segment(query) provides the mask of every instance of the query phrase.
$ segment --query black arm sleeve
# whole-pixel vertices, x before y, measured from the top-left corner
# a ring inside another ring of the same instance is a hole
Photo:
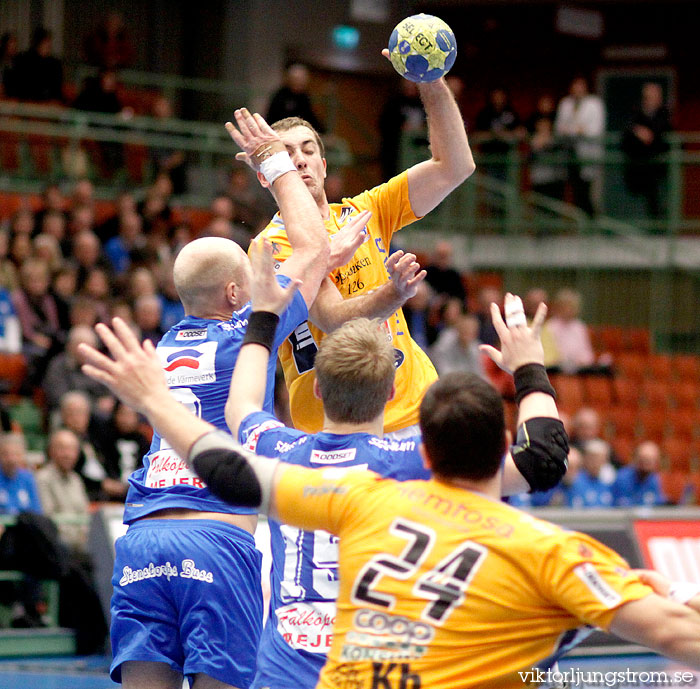
[[[225,448],[206,449],[194,457],[192,461],[192,466],[214,495],[225,501],[238,506],[249,507],[260,507],[262,499],[261,487],[256,474],[244,455],[236,450]]]
[[[519,427],[515,444],[510,449],[515,465],[527,481],[530,487],[530,492],[549,490],[558,484],[566,472],[568,465],[567,460],[569,449],[568,438],[561,420],[548,417],[537,417],[528,420]]]

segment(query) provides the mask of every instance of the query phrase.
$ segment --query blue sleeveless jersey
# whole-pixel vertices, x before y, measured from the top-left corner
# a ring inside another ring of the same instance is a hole
[[[175,398],[198,416],[220,429],[228,432],[224,413],[234,367],[251,311],[251,305],[247,304],[227,321],[220,321],[187,316],[165,334],[159,343],[156,350],[162,363],[168,384]],[[130,476],[123,522],[128,524],[155,511],[167,508],[178,508],[225,513],[251,514],[257,511],[246,508],[235,507],[213,496],[205,485],[158,433],[154,433],[150,449],[143,459],[142,467]],[[272,412],[277,349],[294,330],[308,318],[308,310],[302,296],[297,292],[289,306],[280,318],[268,369],[265,409]],[[276,276],[281,285],[286,286],[291,281],[285,276]]]
[[[269,519],[272,559],[270,613],[259,645],[256,676],[252,688],[284,689],[290,685],[290,678],[294,678],[294,686],[315,687],[331,644],[336,600],[338,592],[338,538],[324,531],[309,532]],[[364,433],[339,435],[323,432],[311,435],[284,426],[268,412],[258,412],[248,416],[239,427],[239,441],[258,454],[281,459],[285,462],[313,468],[355,467],[359,470],[367,469],[398,480],[427,479],[430,475],[423,465],[418,450],[420,435],[401,441],[391,441]]]

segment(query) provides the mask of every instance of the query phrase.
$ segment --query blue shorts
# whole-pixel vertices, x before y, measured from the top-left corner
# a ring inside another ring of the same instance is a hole
[[[249,687],[255,673],[255,659],[261,631],[263,611],[260,577],[262,556],[255,546],[253,536],[236,526],[213,520],[152,520],[140,520],[130,526],[126,534],[117,540],[111,609],[111,638],[113,658],[110,674],[113,681],[121,683],[121,664],[127,661],[161,661],[188,678],[200,672],[242,689]]]

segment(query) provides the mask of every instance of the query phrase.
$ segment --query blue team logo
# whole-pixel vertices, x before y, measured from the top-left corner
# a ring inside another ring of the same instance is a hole
[[[200,364],[201,363],[197,360],[204,354],[196,349],[190,348],[177,351],[167,356],[166,361],[168,365],[163,370],[170,372],[182,367],[194,369],[198,369]]]
[[[405,359],[405,354],[400,350],[394,347],[394,356],[395,360],[394,364],[396,370],[401,366]]]

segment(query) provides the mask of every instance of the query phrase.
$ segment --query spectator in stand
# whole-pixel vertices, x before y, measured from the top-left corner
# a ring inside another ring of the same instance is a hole
[[[15,61],[18,54],[18,43],[16,34],[13,32],[4,32],[0,38],[0,95],[8,98],[12,98],[16,97],[17,90]]]
[[[487,103],[477,115],[475,125],[476,131],[484,140],[480,147],[482,153],[490,155],[506,155],[513,144],[523,138],[525,131],[520,118],[512,106],[508,92],[505,88],[498,87],[489,91]],[[507,166],[504,162],[489,162],[482,166],[486,173],[502,180],[506,180]]]
[[[232,240],[238,244],[245,251],[247,251],[251,238],[250,232],[243,226],[232,222],[222,217],[214,217],[203,231],[201,236],[210,237],[220,237]]]
[[[453,247],[449,241],[438,241],[435,245],[433,253],[429,263],[426,268],[427,275],[425,280],[439,297],[457,297],[464,305],[467,297],[460,273],[453,267]]]
[[[569,436],[570,444],[582,452],[587,442],[602,437],[601,430],[601,421],[599,413],[593,407],[580,407],[571,419],[570,423],[567,427],[567,432]],[[607,465],[603,466],[604,479],[611,484],[615,476],[614,470],[622,464],[612,448],[609,449],[611,467]]]
[[[0,353],[16,354],[20,352],[22,343],[21,326],[13,305],[10,293],[8,290],[0,286]]]
[[[56,210],[47,210],[43,215],[40,222],[38,224],[41,229],[41,234],[52,236],[57,240],[60,249],[64,258],[63,250],[66,245],[66,217],[64,213]]]
[[[566,141],[571,156],[568,171],[568,177],[572,190],[574,204],[592,216],[594,212],[593,185],[600,180],[602,170],[598,163],[604,152],[603,138],[605,131],[605,109],[602,99],[596,95],[590,94],[587,80],[580,76],[572,80],[568,96],[564,97],[559,103],[555,120],[555,134]]]
[[[454,326],[444,329],[440,334],[437,340],[431,347],[429,353],[439,375],[460,371],[466,371],[474,373],[486,379],[481,352],[478,346],[482,343],[478,340],[479,320],[473,315],[462,313]]]
[[[103,22],[99,25],[85,38],[84,45],[85,58],[88,63],[102,68],[113,69],[128,67],[133,64],[135,56],[135,50],[127,32],[122,15],[118,12],[112,10],[105,18]]]
[[[381,112],[379,120],[380,145],[379,154],[382,171],[382,178],[387,180],[394,176],[403,168],[400,164],[399,158],[402,137],[406,134],[412,134],[427,142],[426,133],[426,118],[425,111],[420,98],[417,85],[413,82],[406,79],[400,79],[400,92],[391,97],[384,106]]]
[[[70,215],[70,219],[67,227],[68,231],[67,235],[62,244],[62,249],[64,256],[69,257],[73,254],[73,242],[75,237],[82,232],[93,232],[94,224],[94,208],[90,205],[74,205],[71,210]]]
[[[52,33],[41,26],[34,30],[29,50],[19,54],[15,60],[16,98],[23,100],[41,102],[61,102],[63,98],[63,69],[60,60],[51,55],[52,47]]]
[[[135,411],[122,403],[117,402],[111,416],[101,427],[100,432],[96,439],[98,443],[98,448],[104,458],[105,468],[108,474],[126,483],[131,473],[141,466],[141,459],[149,450],[150,442],[142,432],[139,418]]]
[[[127,286],[127,293],[132,303],[141,296],[153,296],[157,294],[156,281],[154,274],[147,268],[142,266],[133,269],[129,271],[126,282]]]
[[[111,264],[113,272],[120,275],[126,272],[131,264],[131,256],[133,252],[143,247],[146,241],[143,232],[143,221],[139,213],[126,211],[119,219],[119,233],[107,241],[104,247],[104,251]]]
[[[13,515],[28,511],[42,513],[42,508],[33,473],[26,468],[26,446],[24,436],[18,433],[0,434],[0,514],[9,514]]]
[[[610,448],[607,442],[600,439],[594,439],[585,443],[582,455],[582,465],[571,485],[569,496],[569,505],[576,508],[609,507],[613,506],[613,494],[614,470],[610,464]]]
[[[162,273],[161,286],[159,297],[161,301],[161,314],[162,312],[160,327],[163,332],[167,332],[170,328],[184,318],[185,314],[184,309],[176,290],[173,277],[172,264],[166,266]]]
[[[44,224],[44,219],[48,213],[58,213],[62,215],[65,222],[66,219],[65,208],[65,200],[60,188],[57,184],[49,184],[44,189],[42,193],[42,206],[40,210],[36,212],[35,216],[36,226],[41,232],[46,231]]]
[[[275,213],[277,209],[273,197],[259,183],[248,166],[244,164],[233,164],[226,193],[232,199],[235,206],[237,219],[256,233],[261,230],[269,217]]]
[[[554,134],[553,122],[549,118],[541,117],[536,120],[533,131],[530,137],[530,166],[529,170],[531,187],[534,192],[559,200],[564,198],[567,175],[567,166],[563,162],[565,154],[565,148]],[[552,159],[561,157],[562,163]]]
[[[668,168],[665,163],[658,162],[657,158],[669,149],[664,135],[671,130],[670,114],[664,104],[664,96],[662,86],[654,81],[643,84],[640,107],[632,116],[631,120],[624,133],[622,143],[623,151],[628,155],[628,163],[625,169],[625,180],[629,190],[634,194],[640,195],[645,200],[647,213],[654,218],[660,216],[663,210],[663,193]]]
[[[658,445],[651,441],[644,441],[635,448],[632,461],[630,464],[619,469],[613,487],[614,504],[621,507],[634,506],[655,506],[665,504],[666,500],[662,491],[658,472],[660,464],[661,453]]]
[[[79,458],[74,470],[80,475],[85,486],[87,494],[91,501],[123,500],[128,486],[115,475],[110,476],[106,470],[104,460],[95,448],[99,445],[99,426],[92,420],[90,399],[85,393],[78,391],[72,391],[65,394],[61,399],[59,407],[59,421],[58,426],[67,428],[75,433],[79,440],[81,448]]]
[[[98,237],[94,232],[85,230],[74,236],[72,244],[72,258],[77,267],[77,289],[82,290],[88,275],[91,271],[97,268],[105,270],[109,269],[109,262],[102,256],[102,247]]]
[[[86,79],[83,88],[73,103],[73,108],[85,111],[115,115],[119,114],[126,119],[133,117],[133,110],[129,108],[124,108],[117,92],[117,73],[112,69],[102,68],[97,76]],[[123,146],[120,142],[106,141],[97,142],[96,150],[99,157],[97,161],[99,170],[105,175],[111,177],[115,172],[123,167],[124,161]]]
[[[151,162],[157,175],[164,173],[170,178],[174,193],[179,195],[186,191],[186,157],[183,151],[175,151],[171,148],[151,148],[149,152]],[[168,121],[173,118],[173,107],[171,101],[163,95],[159,95],[153,102],[151,114],[154,119],[155,126],[153,131],[158,132],[161,128],[157,125],[167,125]]]
[[[88,395],[94,406],[99,399],[110,395],[105,387],[86,376],[81,369],[81,362],[77,352],[78,345],[84,342],[94,347],[98,346],[96,336],[92,328],[84,325],[72,326],[69,332],[65,350],[56,355],[49,363],[42,385],[45,395],[46,402],[49,412],[56,410],[65,394],[73,390],[80,391]]]
[[[544,365],[550,370],[558,367],[560,362],[560,356],[557,348],[555,339],[549,326],[549,321],[545,321],[541,327],[540,336],[544,352]],[[540,303],[548,304],[549,300],[548,293],[543,288],[535,288],[528,291],[523,299],[523,307],[529,324],[532,320]]]
[[[95,267],[88,272],[80,293],[80,295],[90,299],[95,305],[97,312],[97,322],[102,322],[107,323],[109,320],[109,300],[111,296],[110,273],[106,270],[99,267]]]
[[[67,332],[71,326],[71,306],[76,297],[77,285],[77,267],[71,262],[65,260],[54,276],[52,281],[51,292],[56,306],[60,332]]]
[[[427,353],[430,345],[435,341],[436,337],[435,329],[430,323],[430,304],[432,296],[432,289],[424,282],[419,283],[415,295],[407,300],[403,307],[403,311],[410,334],[414,341]]]
[[[29,235],[25,234],[14,234],[10,236],[9,253],[9,257],[15,267],[19,270],[26,260],[32,257],[33,247]],[[21,282],[21,275],[20,277],[20,284]]]
[[[76,434],[67,429],[57,429],[50,434],[47,446],[47,463],[36,471],[36,483],[44,513],[53,519],[64,517],[75,519],[84,519],[82,523],[62,520],[57,523],[59,535],[62,541],[74,550],[82,553],[87,551],[89,500],[82,481],[75,469],[80,453],[80,443]]]
[[[140,333],[140,340],[150,340],[155,346],[160,340],[163,335],[160,324],[161,323],[162,309],[160,299],[154,295],[144,295],[137,298],[134,305],[134,321]]]
[[[48,267],[45,262],[38,259],[28,258],[20,268],[20,288],[12,292],[12,301],[22,329],[22,350],[29,368],[28,381],[31,385],[39,384],[49,360],[60,348],[62,339],[56,303],[49,291],[50,280]]]
[[[35,223],[34,216],[28,208],[20,208],[12,217],[10,223],[10,231],[12,235],[25,234],[31,237],[34,233],[35,227]]]
[[[543,94],[538,99],[536,105],[535,110],[527,121],[526,126],[527,130],[530,135],[534,134],[537,130],[538,123],[542,120],[548,121],[553,127],[556,113],[556,103],[554,97],[550,94]]]
[[[287,67],[284,78],[284,83],[273,95],[269,105],[267,114],[265,118],[267,122],[273,123],[288,117],[300,117],[310,123],[314,129],[321,133],[325,131],[323,126],[314,112],[308,91],[309,83],[309,69],[304,65],[295,63]]]
[[[102,244],[104,244],[119,233],[120,220],[123,215],[137,212],[137,204],[131,192],[126,191],[120,193],[116,200],[116,211],[114,215],[108,218],[98,226],[95,230]]]
[[[18,287],[19,283],[19,279],[17,269],[12,261],[9,257],[10,241],[10,235],[7,229],[0,227],[0,288],[4,288],[11,291]]]
[[[483,286],[478,293],[478,310],[476,314],[480,324],[478,340],[482,343],[496,347],[500,347],[500,341],[492,322],[490,311],[490,305],[494,303],[500,306],[503,302],[503,296],[501,290],[493,286]]]
[[[595,357],[588,328],[579,317],[581,306],[581,298],[579,293],[571,289],[560,289],[555,298],[552,310],[553,314],[548,323],[548,327],[554,339],[560,359],[559,364],[563,372],[570,374],[589,371],[595,364]]]

